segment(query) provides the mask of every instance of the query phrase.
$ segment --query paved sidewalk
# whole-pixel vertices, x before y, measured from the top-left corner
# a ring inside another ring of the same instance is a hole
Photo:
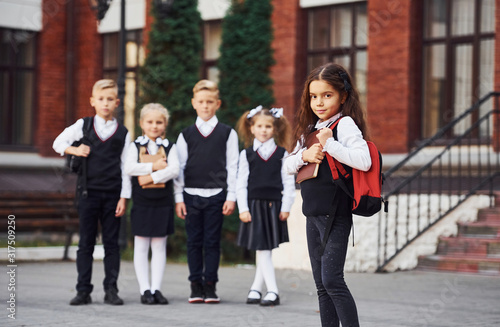
[[[119,284],[120,296],[126,301],[124,306],[111,306],[104,304],[101,283],[103,276],[103,261],[96,261],[94,265],[94,290],[92,294],[93,304],[76,307],[69,305],[69,300],[75,295],[76,269],[74,262],[56,262],[18,263],[15,273],[15,320],[8,318],[10,293],[7,289],[12,277],[5,261],[0,276],[0,300],[4,308],[0,317],[0,326],[104,326],[108,327],[151,326],[320,326],[316,294],[311,274],[305,271],[277,270],[277,276],[282,305],[274,307],[247,306],[244,302],[255,272],[254,268],[221,267],[217,294],[221,297],[222,303],[215,305],[186,303],[189,295],[188,270],[186,265],[167,263],[162,290],[171,303],[165,306],[148,306],[140,304],[138,287],[132,262],[122,262]],[[353,273],[346,274],[346,280],[357,302],[361,326],[500,326],[500,277],[491,277],[412,271],[383,274]]]

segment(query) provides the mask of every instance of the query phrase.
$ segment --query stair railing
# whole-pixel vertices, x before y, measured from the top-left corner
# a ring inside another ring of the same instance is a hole
[[[425,141],[400,162],[384,173],[385,178],[383,188],[385,200],[389,203],[388,212],[379,212],[379,217],[377,271],[383,271],[389,262],[410,244],[472,195],[480,192],[490,195],[490,205],[493,206],[495,188],[499,191],[500,183],[494,181],[500,179],[500,119],[499,102],[500,92],[491,92],[441,129],[433,136]],[[446,145],[442,145],[443,136],[453,135]]]

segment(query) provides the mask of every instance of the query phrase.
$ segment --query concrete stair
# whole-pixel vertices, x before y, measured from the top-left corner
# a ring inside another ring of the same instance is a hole
[[[495,193],[495,207],[482,209],[478,210],[478,218],[476,222],[458,223],[458,235],[455,237],[441,237],[438,244],[437,253],[433,255],[420,257],[417,266],[418,270],[472,273],[476,274],[500,276],[500,193]]]

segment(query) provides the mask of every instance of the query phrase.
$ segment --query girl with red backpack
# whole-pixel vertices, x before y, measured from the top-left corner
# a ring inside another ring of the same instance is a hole
[[[306,229],[309,253],[314,279],[317,289],[322,326],[339,326],[339,322],[344,326],[360,326],[355,302],[344,280],[344,268],[349,236],[352,224],[352,198],[335,183],[326,156],[330,156],[342,163],[348,172],[353,168],[363,171],[369,170],[371,165],[370,153],[366,142],[363,137],[366,133],[366,125],[358,94],[352,85],[351,78],[345,68],[337,64],[329,63],[313,70],[306,80],[297,119],[295,134],[297,145],[296,149],[285,161],[284,165],[288,173],[293,174],[309,165],[319,165],[315,173],[300,183],[303,202],[302,210],[306,218]],[[352,191],[352,179],[344,181]],[[309,141],[313,136],[317,136],[317,143]],[[333,129],[328,128],[341,118]]]

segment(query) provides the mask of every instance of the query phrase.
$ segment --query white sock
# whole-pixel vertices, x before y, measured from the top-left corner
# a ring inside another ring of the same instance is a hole
[[[148,259],[150,240],[152,240],[148,237],[134,236],[134,266],[137,278],[139,285],[141,295],[143,295],[145,291],[150,289],[149,276],[149,268]]]
[[[250,289],[252,291],[248,294],[248,298],[253,299],[259,299],[261,298],[261,294],[257,293],[258,292],[262,293],[262,287],[264,282],[264,278],[259,264],[259,257],[258,253],[261,251],[256,251],[256,271],[254,280],[252,285]]]
[[[266,285],[267,291],[268,292],[264,298],[266,300],[270,300],[272,301],[276,299],[278,293],[278,289],[276,281],[275,272],[274,267],[272,261],[272,250],[263,250],[261,251],[257,251],[258,259],[258,265],[261,272]]]
[[[154,294],[156,290],[160,290],[166,263],[166,252],[167,236],[163,237],[153,237],[151,240],[152,257],[151,262],[151,292]]]

